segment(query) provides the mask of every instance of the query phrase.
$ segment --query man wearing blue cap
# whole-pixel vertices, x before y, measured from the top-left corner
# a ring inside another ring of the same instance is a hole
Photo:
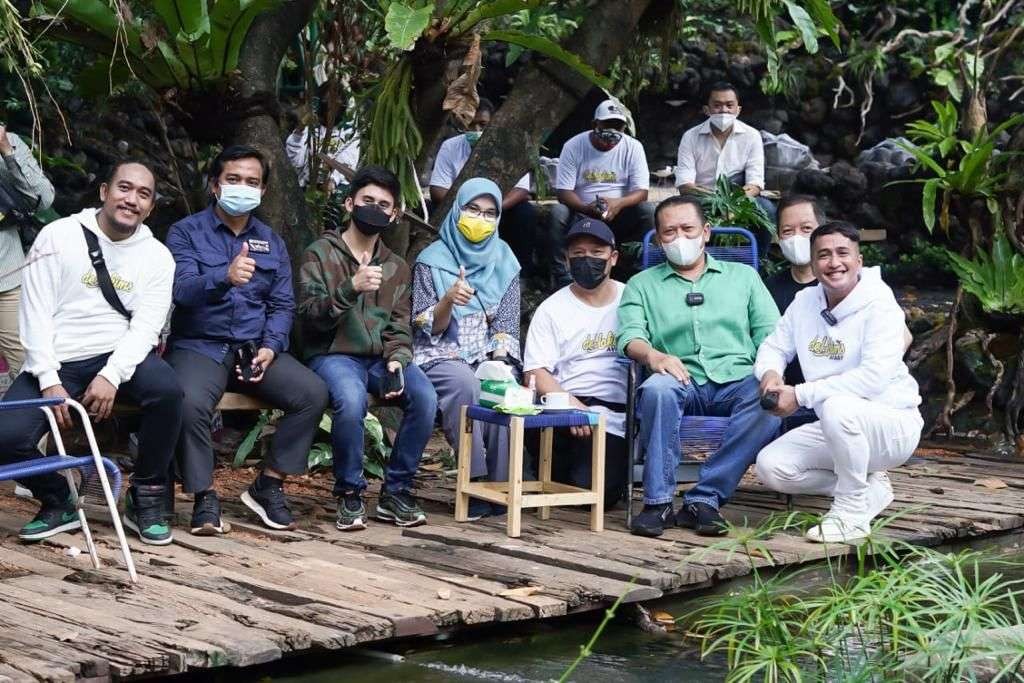
[[[533,377],[538,395],[568,392],[570,406],[606,414],[607,431],[605,466],[605,506],[609,507],[619,500],[623,490],[626,453],[625,430],[626,368],[617,362],[616,339],[618,305],[625,285],[609,277],[618,259],[613,231],[603,221],[584,217],[571,227],[566,236],[568,265],[573,282],[555,292],[538,307],[531,322],[525,346],[524,369],[528,377]],[[556,432],[553,452],[558,454],[553,463],[553,479],[589,489],[591,480],[590,427],[582,426]]]

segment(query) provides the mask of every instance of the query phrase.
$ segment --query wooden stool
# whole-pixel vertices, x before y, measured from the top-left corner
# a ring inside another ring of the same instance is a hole
[[[578,410],[521,417],[503,414],[480,406],[462,406],[461,413],[455,519],[461,522],[468,521],[469,496],[508,506],[507,535],[516,539],[521,533],[521,517],[523,508],[540,508],[540,519],[549,519],[551,506],[590,505],[590,525],[593,532],[603,531],[605,436],[605,415]],[[554,427],[590,426],[592,430],[592,481],[590,490],[551,481],[553,432]],[[509,482],[470,482],[473,424],[475,420],[509,428]],[[540,481],[522,481],[524,429],[541,429]]]

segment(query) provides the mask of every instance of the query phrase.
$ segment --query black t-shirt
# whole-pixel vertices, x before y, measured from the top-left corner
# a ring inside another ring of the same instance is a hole
[[[816,279],[806,283],[800,283],[793,279],[792,274],[788,267],[780,272],[766,279],[765,283],[780,312],[784,313],[799,291],[817,283]],[[805,382],[798,360],[794,358],[787,368],[784,374],[785,382],[792,387]]]

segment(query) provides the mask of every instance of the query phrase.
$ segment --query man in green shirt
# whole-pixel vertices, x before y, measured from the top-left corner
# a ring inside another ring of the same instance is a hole
[[[759,387],[751,372],[759,344],[772,332],[780,313],[755,270],[741,263],[718,261],[704,251],[711,232],[697,198],[677,195],[662,202],[655,211],[656,235],[668,261],[638,274],[628,282],[619,307],[618,352],[646,365],[652,373],[639,389],[638,404],[641,442],[645,450],[644,509],[633,521],[632,533],[645,536],[660,536],[666,526],[676,525],[692,528],[702,535],[720,535],[726,531],[718,509],[728,500],[760,449],[778,433],[780,419],[761,409]],[[686,493],[682,508],[675,514],[672,503],[676,485],[675,473],[680,453],[679,422],[683,414],[730,417],[721,446],[703,463],[697,484]]]

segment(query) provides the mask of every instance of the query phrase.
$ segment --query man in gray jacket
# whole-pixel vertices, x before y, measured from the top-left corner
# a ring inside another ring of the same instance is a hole
[[[20,268],[24,261],[24,253],[19,232],[20,225],[16,221],[0,219],[0,353],[6,360],[12,377],[18,374],[25,356],[19,338],[18,315],[21,281]],[[25,206],[33,212],[41,211],[50,207],[54,198],[53,186],[43,173],[32,153],[31,147],[23,142],[17,135],[8,132],[4,124],[0,122],[0,182],[10,195],[19,195]]]

